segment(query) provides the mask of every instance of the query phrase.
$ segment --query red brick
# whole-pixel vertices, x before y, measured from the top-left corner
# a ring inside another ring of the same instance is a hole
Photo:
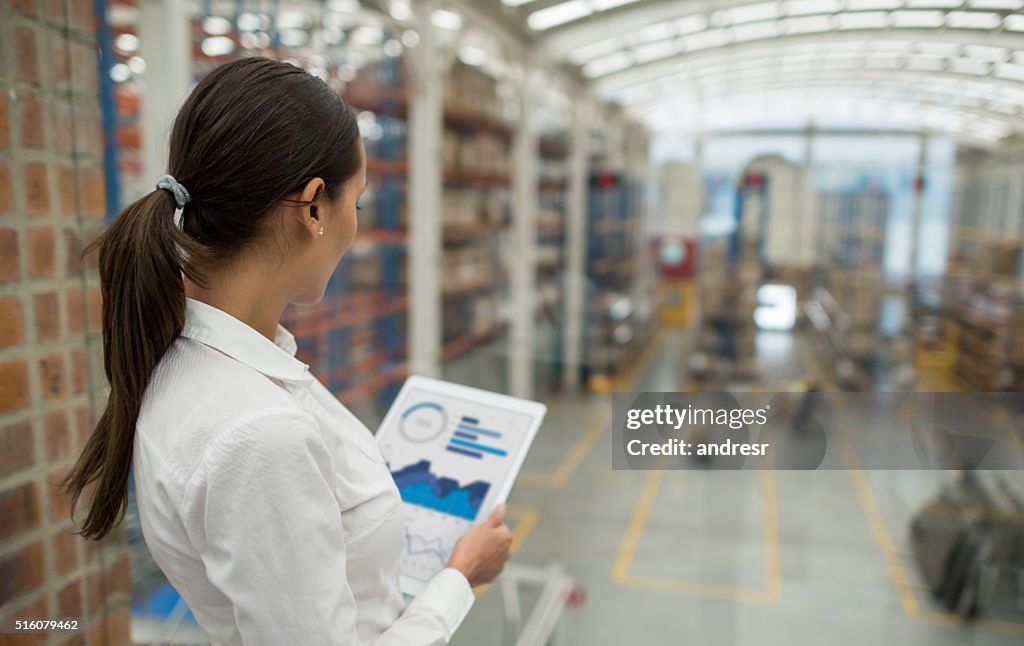
[[[38,341],[47,341],[54,340],[60,337],[60,309],[58,295],[54,292],[34,294],[33,300],[35,315],[35,327]]]
[[[131,593],[130,560],[127,552],[123,552],[108,568],[106,583],[106,588],[108,595],[115,594],[122,594],[129,597]]]
[[[22,308],[19,298],[12,296],[1,296],[0,301],[0,349],[15,346],[22,342],[24,329]]]
[[[67,575],[76,569],[79,563],[77,545],[79,539],[70,527],[66,528],[54,533],[51,539],[53,558],[58,574]],[[75,617],[79,614],[62,614],[62,616]]]
[[[57,615],[61,617],[76,618],[82,616],[82,581],[77,579],[69,583],[58,592],[57,599]]]
[[[46,166],[41,163],[26,163],[23,167],[27,211],[28,215],[47,215],[50,211],[50,205]]]
[[[85,350],[77,349],[71,353],[72,367],[72,393],[76,395],[85,394],[87,386],[87,360]]]
[[[93,35],[95,31],[94,4],[90,2],[69,2],[69,7],[70,27],[89,36]]]
[[[92,168],[83,168],[79,176],[82,212],[91,215],[104,215],[106,211],[106,200],[104,176],[102,169]]]
[[[20,92],[18,98],[18,122],[21,134],[21,144],[26,147],[41,148],[45,146],[43,107],[38,95],[34,92]]]
[[[45,415],[43,422],[44,426],[45,448],[47,461],[52,463],[58,461],[71,453],[71,437],[66,412],[61,411]]]
[[[0,479],[31,467],[35,464],[34,449],[34,436],[31,424],[28,420],[18,423],[0,427]]]
[[[30,394],[27,362],[21,360],[0,363],[0,413],[11,412],[26,408],[30,402]]]
[[[89,289],[87,302],[88,310],[88,328],[90,332],[100,332],[102,329],[102,295],[100,287],[93,287]]]
[[[79,277],[82,272],[82,264],[83,260],[81,256],[83,246],[81,242],[81,237],[77,229],[71,226],[64,229],[64,235],[66,262],[66,277]]]
[[[29,482],[4,491],[0,491],[0,516],[4,521],[0,526],[0,542],[34,529],[38,527],[40,522],[39,500],[37,485],[33,482]]]
[[[0,213],[10,213],[13,208],[13,186],[11,176],[10,166],[5,163],[0,163]],[[4,116],[0,113],[0,117]]]
[[[13,281],[19,278],[21,274],[20,269],[20,252],[17,231],[7,228],[0,228],[0,283]]]
[[[106,646],[108,642],[108,636],[106,630],[106,625],[102,618],[98,618],[94,620],[94,623],[89,623],[88,634],[88,643],[92,646]]]
[[[61,469],[47,474],[47,497],[49,509],[49,517],[51,521],[61,521],[70,519],[71,515],[70,499],[65,493],[60,484],[67,473],[67,469]]]
[[[131,622],[130,609],[129,605],[124,605],[115,609],[109,616],[107,620],[107,628],[110,646],[131,646],[130,629]]]
[[[36,15],[35,0],[12,0],[12,6],[17,12],[25,16],[33,17]]]
[[[62,165],[58,167],[58,191],[60,200],[61,210],[64,215],[71,216],[76,215],[78,210],[76,202],[75,189],[75,171],[73,167],[66,165]]]
[[[82,299],[82,291],[80,287],[75,286],[68,289],[66,295],[68,323],[69,332],[73,335],[79,335],[84,333],[84,318],[85,316],[84,303]]]
[[[36,31],[31,27],[23,25],[16,25],[13,30],[14,57],[16,66],[16,79],[37,85],[40,83],[40,79]]]
[[[5,147],[9,146],[10,140],[10,133],[8,123],[8,117],[9,113],[7,92],[2,92],[0,95],[0,147]]]
[[[39,359],[39,368],[40,382],[43,398],[49,401],[58,401],[64,399],[67,391],[64,370],[64,358],[62,354],[55,353]]]
[[[53,226],[29,230],[27,236],[29,259],[29,273],[31,277],[36,278],[54,277],[56,272],[56,252],[54,231]]]

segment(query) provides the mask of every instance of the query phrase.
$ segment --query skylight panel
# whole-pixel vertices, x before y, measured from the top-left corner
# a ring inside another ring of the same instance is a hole
[[[586,0],[568,0],[568,1],[539,10],[529,14],[527,18],[527,23],[530,28],[540,31],[591,15],[590,3]]]
[[[947,26],[953,28],[976,29],[986,29],[990,30],[998,28],[1001,22],[1001,16],[995,13],[979,12],[951,11],[947,16]]]
[[[902,11],[895,11],[890,14],[891,22],[892,26],[896,28],[939,28],[945,23],[945,17],[942,11],[916,10],[904,10]]]

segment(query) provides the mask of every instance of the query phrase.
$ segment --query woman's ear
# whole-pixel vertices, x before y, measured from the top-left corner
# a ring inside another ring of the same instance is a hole
[[[303,204],[299,210],[301,223],[315,235],[319,235],[319,231],[323,223],[320,220],[320,216],[318,200],[324,194],[325,184],[321,177],[314,177],[304,186],[298,199]]]

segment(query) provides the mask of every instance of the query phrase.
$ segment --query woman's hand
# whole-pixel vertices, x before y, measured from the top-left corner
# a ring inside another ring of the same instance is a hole
[[[510,530],[504,523],[506,504],[499,504],[485,522],[471,529],[458,540],[447,566],[463,572],[472,587],[492,582],[502,570],[510,555],[512,536]]]

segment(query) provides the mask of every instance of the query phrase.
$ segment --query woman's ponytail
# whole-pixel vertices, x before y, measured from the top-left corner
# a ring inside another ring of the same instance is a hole
[[[74,509],[85,488],[90,487],[88,513],[80,531],[81,535],[95,539],[104,537],[123,517],[126,507],[135,428],[145,391],[154,369],[182,330],[185,314],[184,272],[195,282],[202,282],[188,268],[203,250],[175,224],[175,196],[168,190],[156,190],[128,206],[101,235],[88,245],[85,254],[98,249],[102,299],[102,329],[105,373],[111,388],[106,407],[78,460],[63,482]]]

